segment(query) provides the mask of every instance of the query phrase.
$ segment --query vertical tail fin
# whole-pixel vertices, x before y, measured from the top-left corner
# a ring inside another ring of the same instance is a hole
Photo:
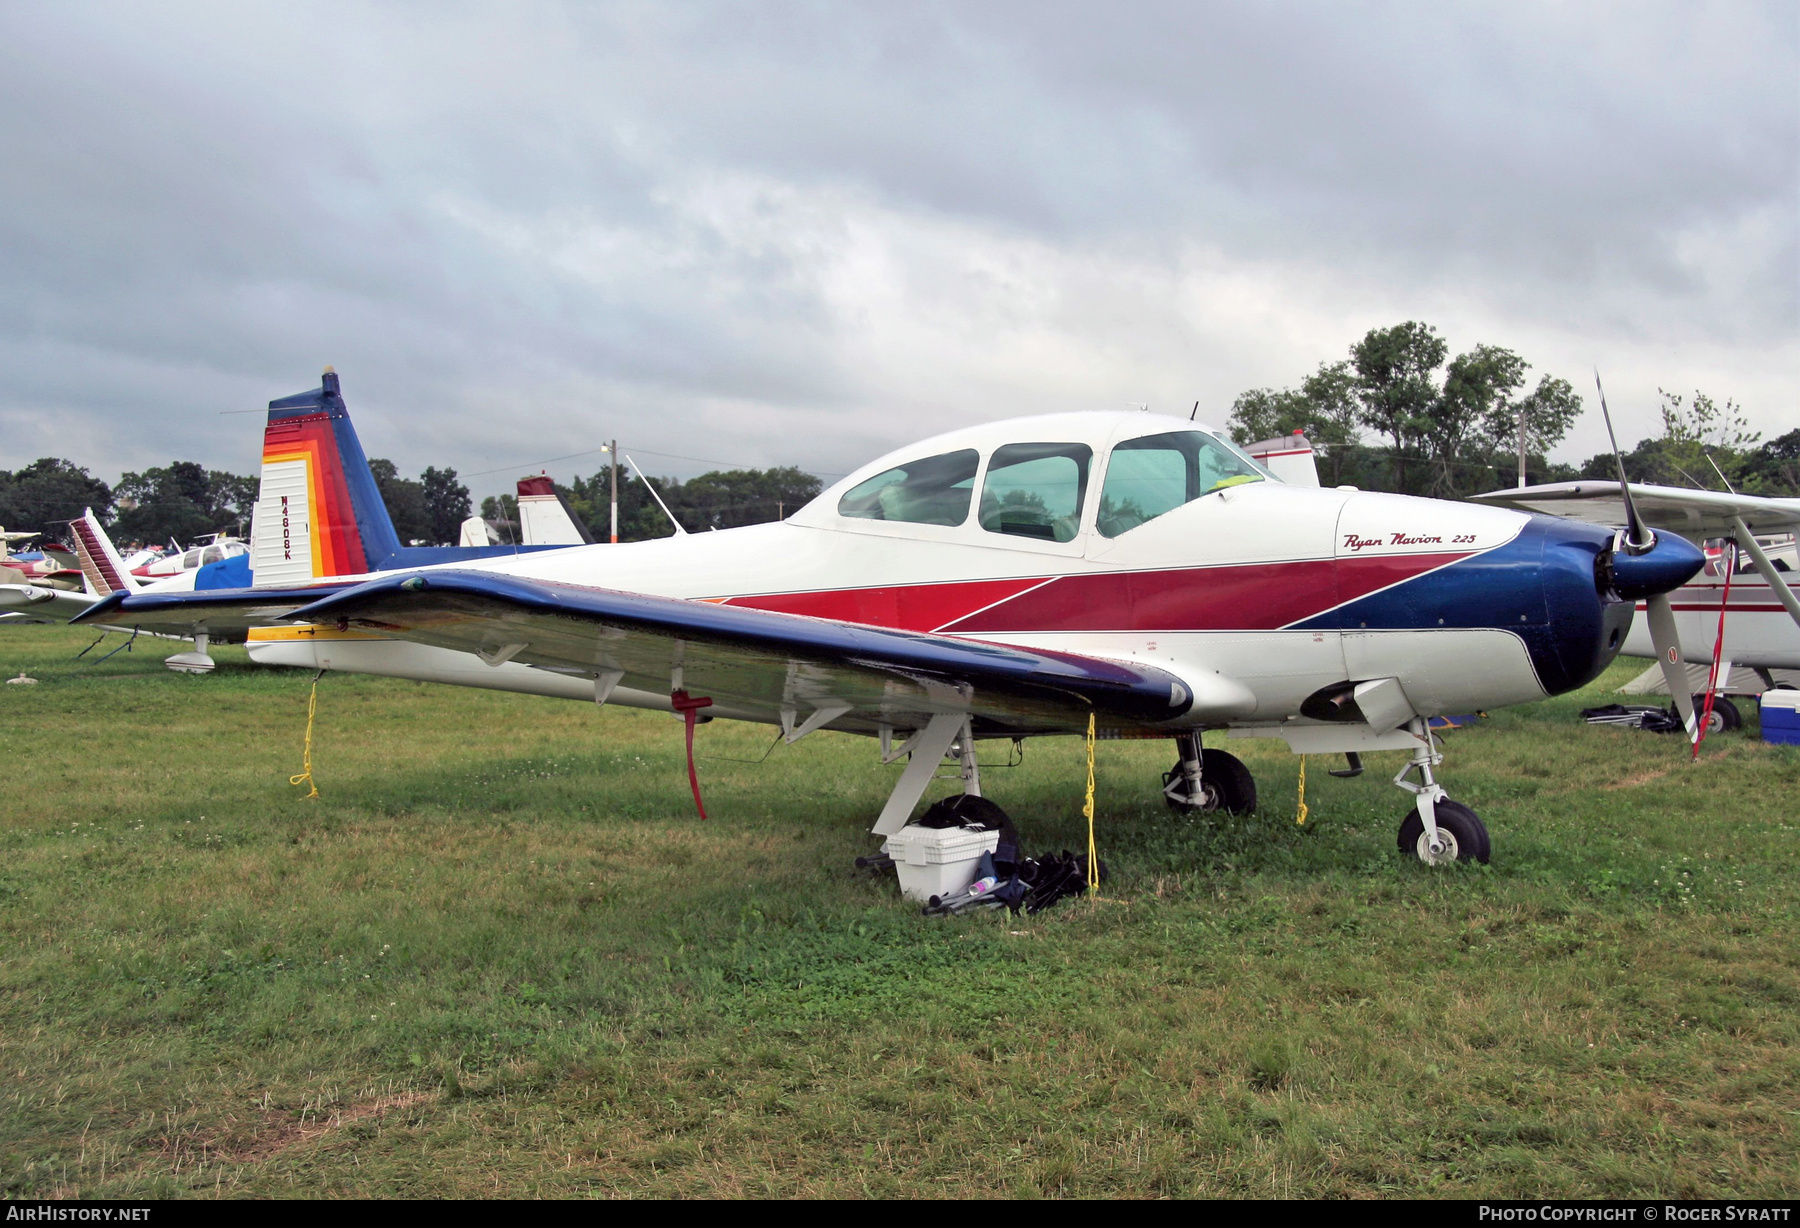
[[[119,591],[132,591],[139,587],[138,579],[132,576],[97,518],[89,507],[80,518],[69,521],[79,567],[92,594],[101,598]]]
[[[254,520],[251,566],[256,587],[289,586],[331,576],[357,575],[376,570],[401,547],[341,395],[338,375],[327,367],[319,389],[270,401],[265,436],[261,482]]]
[[[521,543],[526,546],[591,544],[595,541],[586,526],[574,516],[548,476],[541,475],[518,479],[516,493],[519,516]]]

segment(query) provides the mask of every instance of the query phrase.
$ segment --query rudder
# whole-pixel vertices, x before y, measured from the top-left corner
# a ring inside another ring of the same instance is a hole
[[[256,587],[285,586],[335,576],[357,575],[375,571],[400,550],[400,544],[341,395],[338,375],[328,367],[317,390],[270,401],[265,434],[262,471],[254,523],[251,565]]]

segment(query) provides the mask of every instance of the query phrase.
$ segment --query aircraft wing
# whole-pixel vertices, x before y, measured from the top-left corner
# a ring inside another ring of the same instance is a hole
[[[1800,530],[1800,499],[1768,497],[1633,483],[1630,490],[1641,518],[1653,528],[1666,529],[1693,540],[1731,536],[1734,517],[1740,517],[1753,534],[1784,534]],[[1475,501],[1560,516],[1604,526],[1623,526],[1626,522],[1620,485],[1617,481],[1582,480],[1497,491],[1473,496]]]
[[[23,582],[19,584],[0,584],[0,609],[7,621],[42,623],[68,623],[95,605],[99,599],[83,592],[56,589]]]
[[[292,611],[293,620],[373,630],[390,637],[476,654],[492,664],[514,661],[573,676],[595,677],[598,699],[615,686],[662,694],[679,691],[712,699],[717,715],[865,732],[914,729],[940,713],[970,713],[980,735],[1084,732],[1091,712],[1105,730],[1155,727],[1196,711],[1192,683],[1153,666],[689,600],[651,596],[460,570],[389,576],[359,585]],[[1237,683],[1218,678],[1215,688],[1241,703],[1248,693]]]
[[[97,601],[90,598],[91,605],[68,621],[86,624],[131,627],[158,634],[190,637],[202,631],[218,642],[241,641],[249,628],[272,626],[287,621],[294,610],[346,586],[313,585],[299,588],[189,590],[162,592],[121,590]]]

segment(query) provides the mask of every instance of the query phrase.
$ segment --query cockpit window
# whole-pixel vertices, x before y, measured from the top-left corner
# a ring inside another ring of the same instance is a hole
[[[843,517],[896,522],[955,526],[967,520],[979,459],[977,451],[968,449],[907,462],[861,482],[839,499],[838,511]]]
[[[1252,462],[1204,431],[1182,431],[1138,438],[1117,444],[1109,457],[1096,526],[1102,536],[1112,538],[1202,496],[1230,486],[1265,480],[1266,473]]]
[[[1008,444],[996,450],[989,464],[981,496],[980,523],[988,531],[1068,543],[1077,534],[1093,450],[1086,445],[1069,443]]]

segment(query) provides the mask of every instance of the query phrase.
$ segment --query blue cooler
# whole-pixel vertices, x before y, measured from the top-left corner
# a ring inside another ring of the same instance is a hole
[[[1779,689],[1765,691],[1760,698],[1760,720],[1763,740],[1770,743],[1800,745],[1800,690]]]

